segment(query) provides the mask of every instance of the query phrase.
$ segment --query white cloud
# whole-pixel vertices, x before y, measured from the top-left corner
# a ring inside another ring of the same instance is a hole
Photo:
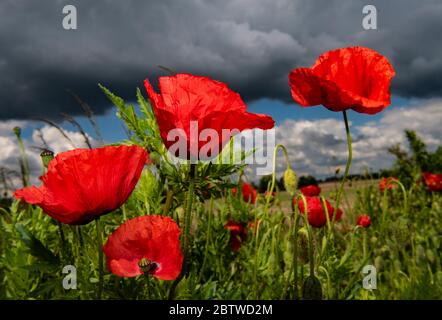
[[[0,167],[6,174],[9,191],[21,187],[19,160],[21,156],[21,152],[16,138],[12,132],[12,128],[18,125],[22,128],[28,126],[29,122],[21,121],[8,121],[6,122],[0,122],[0,144],[2,147],[2,151],[0,154]],[[87,147],[84,137],[78,132],[63,130],[65,134],[72,142],[65,138],[59,130],[54,127],[49,126],[45,126],[40,129],[41,133],[50,150],[58,153],[72,149],[75,147],[83,148]],[[32,132],[30,139],[25,139],[24,142],[26,150],[26,155],[29,163],[31,179],[31,183],[38,183],[37,179],[42,171],[42,166],[40,156],[41,150],[44,146],[37,129]],[[92,146],[97,146],[98,142],[89,136],[88,137]],[[3,192],[4,186],[2,182],[0,188]]]
[[[398,143],[402,144],[405,149],[407,145],[404,130],[409,129],[415,130],[432,151],[442,144],[442,132],[440,122],[442,118],[442,100],[427,100],[425,101],[415,102],[410,106],[384,110],[380,121],[369,121],[361,125],[350,125],[352,137],[353,157],[350,173],[361,173],[367,169],[374,171],[385,168],[390,168],[395,158],[388,152],[388,148]],[[297,171],[298,175],[305,175],[310,174],[320,178],[334,175],[336,169],[344,170],[348,154],[345,127],[343,121],[334,119],[306,120],[293,120],[289,119],[276,128],[276,143],[284,145],[288,149],[291,165]],[[285,169],[285,160],[282,152],[280,152],[277,159],[276,169],[279,176]],[[252,166],[247,170],[249,178],[253,178],[256,169]],[[246,135],[250,140],[252,135],[250,130]],[[352,113],[350,111],[349,115],[350,121]]]
[[[408,106],[384,111],[382,118],[377,122],[372,121],[359,126],[351,126],[353,154],[351,173],[361,173],[364,168],[369,168],[375,171],[382,168],[387,168],[392,165],[393,157],[388,152],[388,148],[395,144],[400,143],[406,146],[404,130],[409,129],[415,130],[432,151],[442,143],[442,133],[440,121],[442,117],[442,100],[428,100]],[[301,174],[311,174],[319,177],[323,177],[332,174],[337,167],[344,169],[347,157],[347,146],[344,122],[333,119],[323,119],[319,120],[287,120],[277,128],[277,142],[286,146],[289,150],[292,165]]]

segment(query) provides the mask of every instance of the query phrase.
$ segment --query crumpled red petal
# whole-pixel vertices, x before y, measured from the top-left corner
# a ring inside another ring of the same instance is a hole
[[[147,153],[143,148],[136,146],[110,146],[94,149],[77,149],[59,154],[49,163],[47,173],[39,179],[44,183],[39,187],[33,186],[17,190],[14,194],[15,197],[28,203],[40,206],[51,217],[63,223],[70,224],[85,224],[104,214],[111,212],[120,207],[127,199],[132,192],[140,176],[147,159]]]
[[[322,54],[311,68],[300,68],[292,70],[289,77],[292,99],[302,106],[313,106],[321,104],[333,111],[340,111],[351,109],[361,113],[374,114],[383,111],[390,103],[390,82],[396,73],[388,59],[371,49],[362,47],[352,47],[334,50]]]
[[[182,129],[181,136],[187,139],[187,159],[191,155],[197,158],[202,147],[208,143],[204,141],[191,141],[190,128],[190,122],[195,120],[198,124],[198,134],[205,129],[214,129],[217,133],[220,140],[216,142],[218,153],[211,154],[211,158],[217,155],[229,140],[229,137],[222,134],[223,129],[242,131],[248,129],[258,128],[263,129],[270,129],[274,127],[274,120],[267,115],[248,113],[245,104],[238,93],[234,92],[224,83],[206,77],[183,73],[172,76],[160,77],[159,82],[160,94],[156,93],[148,79],[143,82],[155,113],[163,141],[168,149],[177,141],[168,141],[168,133],[174,129]],[[191,143],[195,145],[197,154],[190,147]]]
[[[151,216],[141,216],[127,221],[120,226],[110,235],[106,244],[104,245],[103,250],[107,258],[107,264],[110,271],[114,274],[121,277],[134,277],[143,274],[138,264],[141,259],[145,258],[154,263],[158,266],[152,274],[155,277],[164,280],[175,280],[179,275],[182,267],[183,257],[181,253],[179,236],[181,232],[175,221],[169,217],[153,215]]]

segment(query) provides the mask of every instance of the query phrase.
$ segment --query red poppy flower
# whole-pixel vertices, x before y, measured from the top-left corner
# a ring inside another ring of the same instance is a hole
[[[225,229],[230,231],[230,244],[232,251],[236,252],[240,249],[242,242],[246,240],[247,234],[246,224],[242,222],[238,222],[231,220],[229,220],[224,226]]]
[[[392,181],[400,181],[396,178],[394,177],[385,177],[387,178],[382,178],[379,182],[379,188],[380,192],[384,192],[385,188],[387,187],[387,189],[395,189],[398,187],[395,183],[391,183],[389,182]],[[388,183],[390,183],[388,187],[387,186]]]
[[[38,205],[51,217],[63,223],[70,224],[86,224],[102,215],[113,211],[120,207],[127,199],[133,190],[139,178],[148,156],[146,151],[142,148],[137,146],[109,146],[95,149],[77,149],[59,154],[49,162],[47,173],[39,179],[44,183],[39,187],[32,186],[15,191],[14,196],[30,204]]]
[[[423,173],[423,175],[424,181],[428,189],[429,190],[434,192],[441,191],[442,191],[442,174],[434,174],[426,172],[427,173]]]
[[[153,215],[141,216],[127,221],[118,227],[109,237],[106,243],[102,248],[107,258],[108,269],[114,274],[121,277],[134,277],[139,275],[148,273],[159,279],[166,280],[174,280],[180,275],[183,259],[180,249],[180,242],[179,238],[181,231],[175,221],[169,217]]]
[[[168,149],[178,141],[186,141],[186,154],[182,154],[181,150],[172,153],[181,158],[200,159],[199,155],[203,145],[208,158],[212,158],[218,154],[230,139],[230,135],[223,133],[223,129],[241,131],[254,128],[269,129],[274,127],[274,121],[270,116],[246,112],[246,106],[239,94],[233,91],[224,83],[205,77],[188,74],[178,74],[173,76],[159,77],[159,85],[161,94],[157,94],[147,78],[144,83],[155,113],[163,141]],[[213,129],[218,135],[217,139],[200,137],[200,133],[205,129]],[[178,135],[168,140],[168,135],[173,130]],[[197,128],[192,127],[191,121],[195,121]]]
[[[318,197],[306,197],[307,206],[308,214],[308,220],[310,225],[317,228],[323,227],[327,223],[327,219],[325,215],[325,210],[322,204],[322,200]],[[330,202],[326,200],[326,204],[329,217],[330,221],[332,221],[335,208],[331,206]],[[298,207],[302,215],[305,213],[304,207],[304,203],[302,199],[298,199]],[[336,212],[336,216],[335,221],[339,221],[343,215],[343,211],[339,208]]]
[[[257,196],[257,192],[255,188],[251,185],[245,182],[243,182],[241,186],[243,200],[246,202],[250,202],[251,204],[255,204]],[[235,196],[237,192],[237,190],[236,188],[232,188],[232,194]]]
[[[317,196],[321,193],[321,189],[319,186],[315,185],[308,185],[300,188],[301,193],[305,196],[309,196],[312,197]]]
[[[351,109],[361,113],[372,114],[380,112],[390,104],[390,82],[395,74],[393,67],[386,58],[372,49],[361,47],[352,47],[334,50],[322,54],[311,68],[300,68],[292,70],[289,76],[292,98],[303,107],[321,105],[333,111],[340,111]]]
[[[359,216],[357,220],[357,225],[362,227],[364,228],[368,228],[371,224],[371,219],[369,215],[367,215],[363,214]]]

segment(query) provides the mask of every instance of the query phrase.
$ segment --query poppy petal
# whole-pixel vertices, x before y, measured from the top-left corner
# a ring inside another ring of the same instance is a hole
[[[396,73],[386,58],[372,49],[361,47],[351,47],[334,50],[322,54],[311,68],[299,68],[291,71],[289,76],[292,98],[302,106],[312,106],[321,104],[333,111],[340,111],[351,109],[361,113],[372,114],[380,112],[390,104],[390,82]]]
[[[103,250],[107,258],[107,263],[109,270],[117,276],[126,277],[134,277],[143,273],[138,264],[143,257],[156,264],[156,268],[151,275],[163,280],[173,280],[177,278],[180,273],[183,259],[181,254],[179,237],[181,232],[175,221],[168,217],[162,216],[142,216],[127,221],[120,226],[109,236],[108,240],[104,246]]]

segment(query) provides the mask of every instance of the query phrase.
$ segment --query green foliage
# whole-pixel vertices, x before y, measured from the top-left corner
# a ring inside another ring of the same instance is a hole
[[[233,155],[245,159],[249,154],[232,154],[230,147],[233,141],[221,153],[216,164],[210,162],[198,163],[193,178],[190,163],[176,162],[164,147],[154,113],[149,103],[137,89],[137,109],[100,85],[108,98],[115,104],[128,132],[128,139],[121,143],[141,145],[148,150],[153,163],[146,166],[136,188],[126,203],[119,209],[100,218],[105,240],[124,221],[142,215],[159,214],[172,216],[183,227],[186,196],[189,190],[189,179],[194,179],[195,189],[191,196],[192,201],[189,255],[189,273],[177,284],[174,299],[293,299],[298,298],[351,299],[440,299],[442,293],[442,198],[440,193],[431,193],[421,184],[412,183],[419,180],[422,171],[440,172],[442,165],[441,148],[431,153],[413,131],[406,132],[410,147],[410,155],[397,146],[390,150],[397,157],[392,174],[398,177],[405,187],[389,189],[384,193],[379,192],[376,180],[367,180],[360,184],[354,179],[346,190],[342,202],[345,214],[342,221],[315,230],[308,227],[288,194],[283,191],[283,181],[278,179],[277,194],[273,202],[259,194],[256,204],[245,203],[239,191],[234,197],[229,190],[238,184],[238,176],[242,175],[245,164],[230,164],[229,160]],[[0,209],[0,299],[97,299],[99,277],[96,228],[94,224],[75,226],[58,224],[39,208],[14,201],[5,209]],[[150,277],[120,278],[105,270],[102,299],[168,299],[173,283]],[[238,251],[232,251],[230,233],[224,227],[228,220],[241,221],[246,228],[245,236]],[[362,270],[365,265],[376,265],[378,289],[368,291],[362,287],[363,274]],[[74,265],[77,271],[77,289],[64,289],[63,266]],[[373,224],[365,230],[355,226],[356,217],[362,213],[370,215]],[[299,186],[318,183],[313,176],[299,177]],[[259,191],[266,191],[271,177],[261,177]],[[331,199],[335,192],[325,191],[324,196]]]
[[[403,184],[409,187],[417,181],[421,179],[421,173],[423,172],[442,173],[442,147],[438,147],[434,152],[427,151],[427,147],[420,137],[416,133],[415,131],[410,130],[406,130],[405,134],[408,142],[409,152],[405,150],[398,144],[389,148],[389,152],[395,156],[395,162],[392,170],[384,172],[384,176],[389,175],[398,177]]]

